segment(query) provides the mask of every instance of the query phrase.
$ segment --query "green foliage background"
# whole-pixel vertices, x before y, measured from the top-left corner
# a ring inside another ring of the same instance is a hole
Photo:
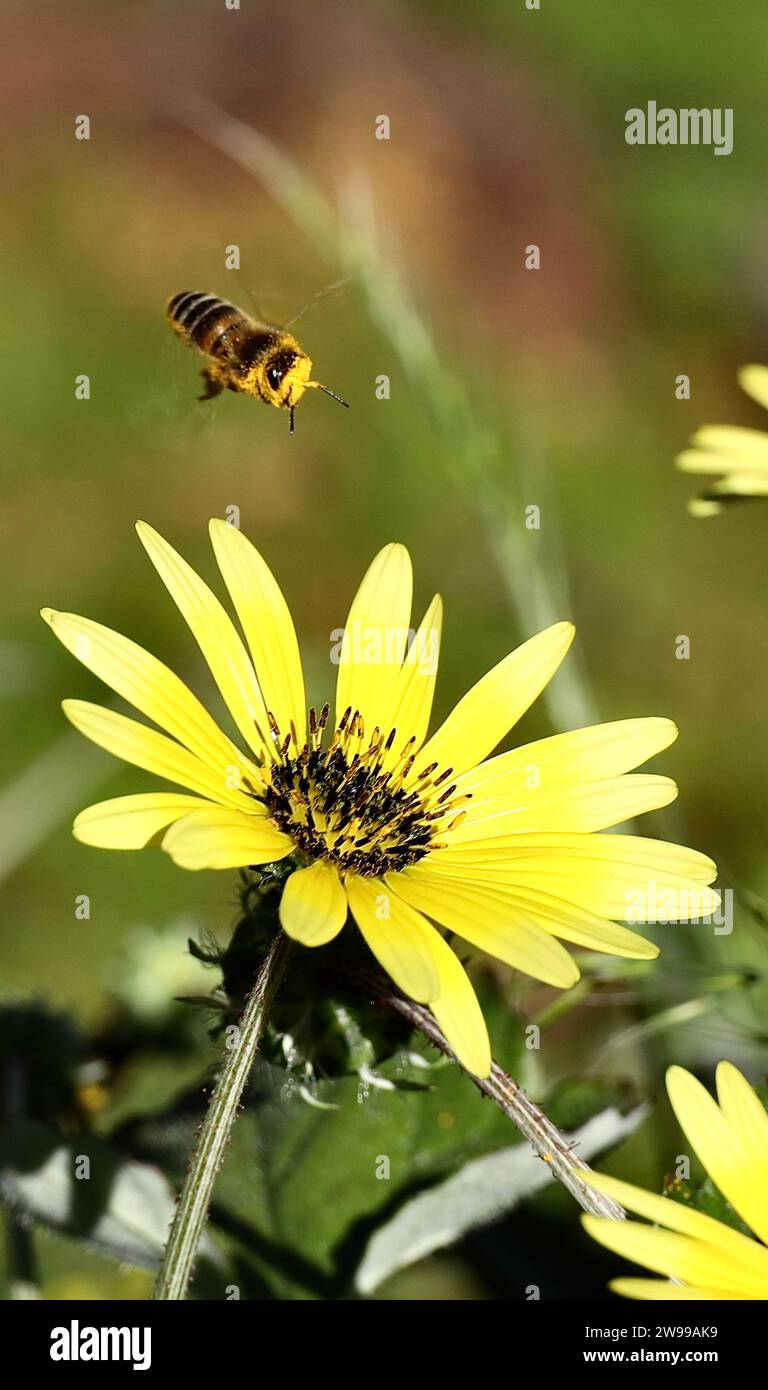
[[[88,614],[146,644],[217,706],[188,633],[146,563],[131,524],[143,515],[212,580],[205,521],[232,504],[280,578],[297,620],[313,699],[329,693],[328,640],[375,548],[396,537],[412,548],[420,603],[443,591],[448,620],[436,715],[538,623],[542,577],[559,615],[578,624],[579,699],[604,719],[659,713],[675,717],[682,735],[662,764],[681,783],[680,803],[641,827],[708,850],[741,894],[732,936],[659,928],[663,957],[656,971],[595,967],[572,1007],[557,1006],[540,1054],[520,1054],[520,1027],[555,1006],[555,993],[493,973],[518,1041],[500,1031],[496,1051],[540,1093],[596,1080],[656,1098],[666,1061],[685,1062],[707,1077],[721,1055],[764,1074],[766,830],[765,510],[747,505],[705,524],[684,513],[692,483],[671,462],[699,422],[763,423],[734,382],[738,364],[767,360],[763,1],[606,5],[588,0],[527,11],[521,1],[310,5],[298,0],[257,12],[189,2],[10,7],[1,101],[13,126],[1,219],[8,256],[0,273],[6,344],[0,429],[6,481],[1,558],[5,619],[0,656],[7,733],[2,750],[0,865],[5,877],[0,969],[8,998],[49,1001],[92,1034],[133,981],[158,978],[145,936],[179,920],[225,939],[236,913],[227,875],[184,875],[159,854],[109,855],[73,844],[69,819],[87,801],[141,789],[147,780],[77,741],[57,707],[62,696],[102,699],[99,684],[58,648],[35,615],[43,604]],[[267,134],[328,198],[371,195],[378,248],[367,274],[307,312],[300,332],[320,376],[352,402],[349,414],[322,398],[305,402],[291,439],[282,417],[242,398],[196,405],[198,362],[174,342],[162,319],[165,297],[181,288],[207,288],[285,319],[345,270],[322,239],[287,214],[264,187],[180,123],[179,100],[200,93]],[[513,1219],[410,1271],[382,1297],[519,1298],[525,1283],[542,1282],[552,1297],[599,1296],[612,1263],[585,1242],[570,1203],[550,1193]],[[348,1237],[366,1202],[347,1212],[326,1176],[335,1161],[340,1187],[353,1191],[360,1151],[332,1140],[339,1115],[308,1111],[295,1121],[312,1128],[317,1186],[299,1181],[301,1238],[289,1186],[279,1185],[281,1243],[332,1278],[313,1295],[343,1296],[327,1253]],[[116,1068],[92,1122],[103,1130],[175,1104],[217,1055],[197,1014],[178,1059],[149,1046]],[[735,149],[728,159],[702,148],[627,148],[623,112],[652,98],[661,104],[734,107]],[[60,1238],[37,1236],[46,1296],[143,1297],[147,1280]],[[618,1172],[657,1187],[680,1144],[664,1104],[611,1161]],[[403,323],[389,273],[405,286],[437,350],[429,390],[396,346]],[[442,1071],[420,1143],[426,1153],[446,1112],[476,1140],[479,1099]],[[239,1132],[220,1201],[240,1217],[258,1197],[248,1188],[256,1105]],[[371,1109],[391,1145],[404,1141],[414,1096],[380,1091]],[[187,988],[181,947],[162,956],[169,995]],[[525,738],[549,732],[551,713],[540,703],[517,732]],[[542,533],[525,531],[523,505],[542,506]],[[523,247],[542,245],[542,271],[523,270]],[[73,117],[91,114],[91,142],[73,140]],[[338,1101],[359,1118],[354,1082],[342,1082]],[[241,246],[240,274],[224,270],[224,246]],[[74,376],[91,375],[92,400],[74,400]],[[389,143],[372,139],[380,111],[393,122]],[[277,1296],[307,1296],[306,1283],[287,1277]],[[692,401],[673,395],[678,372],[691,375]],[[374,399],[377,374],[391,376],[391,401]],[[675,637],[691,636],[691,661],[675,660]],[[377,267],[382,267],[379,321],[370,312]],[[90,921],[75,920],[78,894],[90,895]],[[419,1147],[403,1163],[404,1190],[413,1180]],[[376,1154],[385,1140],[373,1132],[358,1144]]]

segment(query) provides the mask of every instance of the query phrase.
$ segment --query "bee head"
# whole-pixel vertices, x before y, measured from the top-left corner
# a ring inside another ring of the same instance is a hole
[[[297,404],[303,395],[310,378],[312,367],[311,359],[301,350],[282,347],[271,354],[264,365],[264,380],[266,392],[272,404],[278,407],[291,408]]]

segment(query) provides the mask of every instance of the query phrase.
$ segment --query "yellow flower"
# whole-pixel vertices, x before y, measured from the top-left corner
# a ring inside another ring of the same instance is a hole
[[[619,1278],[610,1284],[614,1291],[632,1298],[656,1300],[768,1300],[768,1116],[756,1094],[741,1072],[729,1062],[720,1062],[716,1072],[718,1104],[695,1077],[676,1065],[667,1072],[667,1088],[675,1114],[688,1140],[713,1182],[755,1236],[756,1240],[711,1217],[621,1181],[592,1173],[582,1175],[590,1185],[609,1195],[630,1210],[654,1223],[654,1227],[587,1216],[581,1218],[588,1233],[608,1248],[680,1283],[640,1278]]]
[[[710,485],[699,497],[688,501],[688,511],[695,516],[708,516],[718,514],[725,504],[736,499],[768,495],[768,435],[756,429],[734,426],[715,425],[699,427],[692,439],[691,446],[676,458],[677,467],[685,472],[725,475]],[[739,371],[740,386],[759,404],[768,410],[768,367],[750,364]]]
[[[717,907],[714,863],[692,850],[650,839],[594,833],[672,801],[678,789],[667,777],[626,774],[675,740],[676,728],[668,719],[627,720],[554,736],[483,761],[549,682],[571,644],[573,627],[561,622],[531,638],[479,681],[428,739],[443,605],[435,597],[416,632],[411,632],[412,571],[407,550],[392,543],[379,552],[362,581],[333,654],[338,664],[335,712],[307,710],[298,644],[286,601],[264,560],[238,529],[215,519],[209,524],[213,548],[249,650],[217,598],[185,561],[149,526],[139,522],[140,539],[194,635],[248,752],[238,749],[176,675],[133,642],[89,620],[46,610],[43,615],[71,653],[164,732],[87,702],[65,700],[64,711],[79,731],[110,752],[187,790],[126,796],[90,807],[77,816],[73,833],[87,845],[134,850],[156,843],[187,869],[228,869],[290,858],[294,865],[281,898],[280,917],[285,933],[309,947],[327,943],[342,929],[349,909],[372,952],[406,995],[430,1005],[459,1060],[476,1075],[488,1075],[491,1054],[484,1020],[465,971],[433,922],[544,983],[568,988],[579,978],[579,968],[558,939],[616,955],[650,960],[658,948],[614,920],[653,921],[705,916]]]

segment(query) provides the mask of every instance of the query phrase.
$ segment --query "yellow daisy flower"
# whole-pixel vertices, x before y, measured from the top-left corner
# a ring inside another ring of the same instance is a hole
[[[651,959],[658,948],[621,925],[632,902],[638,922],[705,916],[717,907],[712,860],[687,848],[627,835],[604,836],[595,833],[673,800],[677,789],[668,777],[626,774],[675,740],[676,726],[664,718],[626,720],[551,737],[489,759],[489,755],[551,679],[571,644],[573,627],[560,622],[524,643],[476,684],[428,739],[443,606],[435,596],[415,634],[411,630],[412,571],[406,548],[391,543],[375,557],[353,601],[339,645],[335,712],[307,710],[298,642],[284,597],[261,555],[236,528],[216,519],[209,524],[213,549],[248,646],[209,587],[153,528],[139,522],[139,537],[202,650],[247,752],[225,735],[190,690],[161,662],[124,637],[87,619],[45,610],[43,615],[68,650],[164,732],[88,702],[65,700],[64,711],[79,731],[110,752],[187,790],[126,796],[90,807],[77,816],[73,833],[87,845],[134,850],[158,843],[184,869],[231,869],[290,858],[295,867],[285,883],[279,915],[286,934],[309,947],[334,939],[351,913],[374,955],[406,995],[430,1005],[461,1063],[480,1077],[489,1074],[490,1049],[483,1017],[462,965],[433,922],[548,985],[568,988],[579,978],[579,968],[559,940],[621,956]]]
[[[768,434],[755,429],[735,426],[711,425],[698,428],[691,441],[691,446],[676,458],[677,467],[685,472],[715,475],[723,475],[698,497],[689,501],[688,510],[693,516],[711,516],[723,511],[723,505],[735,499],[768,495]],[[741,387],[760,405],[768,410],[768,367],[756,365],[742,367],[738,376]]]
[[[653,1222],[654,1226],[585,1216],[581,1219],[588,1232],[604,1246],[629,1259],[681,1282],[639,1278],[619,1278],[609,1285],[616,1292],[632,1298],[655,1300],[768,1300],[768,1115],[752,1087],[734,1064],[723,1061],[716,1070],[717,1103],[695,1077],[676,1065],[667,1071],[668,1094],[680,1126],[715,1185],[755,1236],[756,1240],[711,1217],[621,1181],[591,1172],[582,1175],[590,1185],[609,1195],[631,1211]]]

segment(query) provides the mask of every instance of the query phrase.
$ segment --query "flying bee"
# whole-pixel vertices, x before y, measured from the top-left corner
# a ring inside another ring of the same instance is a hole
[[[166,307],[166,315],[172,327],[183,340],[203,353],[209,360],[202,373],[206,388],[200,400],[214,399],[224,388],[260,398],[264,403],[290,410],[290,434],[294,433],[294,410],[308,388],[319,389],[347,408],[348,403],[320,382],[311,379],[312,361],[293,335],[285,329],[256,321],[232,304],[212,294],[193,292],[183,292],[170,297]]]

